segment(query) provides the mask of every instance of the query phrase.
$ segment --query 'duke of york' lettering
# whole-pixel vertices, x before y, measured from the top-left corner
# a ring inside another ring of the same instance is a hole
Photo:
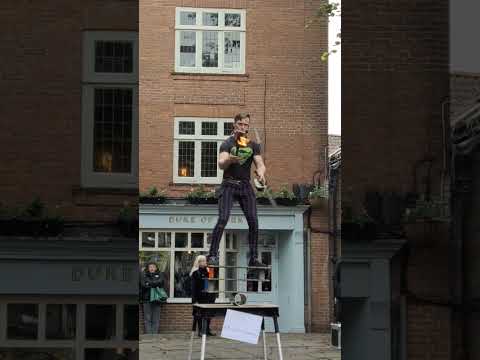
[[[129,281],[131,277],[131,268],[126,266],[117,267],[109,266],[74,266],[72,269],[72,281],[90,280],[93,281],[97,280],[116,281],[116,280],[123,281]]]

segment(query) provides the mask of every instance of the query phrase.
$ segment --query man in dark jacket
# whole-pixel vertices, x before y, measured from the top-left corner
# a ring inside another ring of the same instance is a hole
[[[145,333],[150,334],[154,334],[158,333],[160,321],[160,303],[150,301],[150,289],[155,288],[164,288],[165,283],[163,274],[158,269],[157,263],[149,262],[146,266],[144,271],[141,273],[140,286],[141,286],[140,293],[140,300],[143,304],[144,319],[145,327]]]

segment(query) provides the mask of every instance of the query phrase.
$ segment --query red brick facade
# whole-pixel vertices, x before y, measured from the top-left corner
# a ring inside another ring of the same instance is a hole
[[[433,156],[432,177],[432,192],[436,197],[442,193],[440,182],[443,162],[442,103],[449,95],[449,53],[448,0],[432,2],[406,1],[386,4],[381,2],[358,2],[342,4],[342,165],[343,191],[351,191],[357,204],[362,200],[366,189],[371,188],[381,191],[398,191],[403,193],[415,190],[413,175],[415,165],[421,160]],[[413,248],[409,265],[408,289],[419,296],[430,300],[424,304],[408,299],[408,335],[407,358],[412,360],[429,359],[450,359],[452,324],[450,320],[451,310],[434,303],[434,299],[448,302],[448,254],[448,249],[443,241],[437,241],[433,249],[425,253]]]
[[[183,1],[150,0],[140,4],[140,190],[153,186],[167,189],[170,196],[183,197],[191,185],[173,185],[173,147],[174,117],[233,118],[234,114],[243,111],[251,113],[251,125],[258,130],[264,146],[264,157],[267,168],[267,180],[274,191],[282,184],[311,183],[314,172],[324,169],[328,144],[327,95],[327,64],[319,59],[327,47],[327,22],[322,18],[309,28],[304,27],[314,17],[320,1],[252,1],[240,0],[227,2],[218,0]],[[186,7],[246,10],[246,72],[240,75],[175,74],[175,7]],[[330,293],[328,287],[328,234],[312,234],[313,279],[312,294],[312,330],[326,330],[329,323]],[[163,314],[162,329],[190,329],[190,306],[169,304]],[[180,320],[184,314],[188,315],[187,320]]]
[[[16,5],[15,10],[5,7],[0,10],[3,20],[1,25],[2,33],[12,35],[2,40],[2,67],[4,71],[2,78],[2,128],[0,135],[3,156],[0,173],[3,205],[12,206],[25,206],[37,195],[51,208],[59,206],[59,213],[69,219],[97,221],[113,220],[126,199],[135,200],[137,190],[129,191],[112,189],[97,191],[81,188],[82,69],[82,47],[83,31],[88,29],[138,31],[138,4],[134,1],[107,1],[69,2],[43,1]]]

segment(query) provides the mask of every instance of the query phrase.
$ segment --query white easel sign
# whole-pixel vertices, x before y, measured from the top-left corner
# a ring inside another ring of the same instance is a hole
[[[227,309],[225,318],[222,330],[221,337],[242,342],[253,344],[257,344],[258,342],[260,331],[261,331],[262,317],[257,315],[254,315],[243,312]]]

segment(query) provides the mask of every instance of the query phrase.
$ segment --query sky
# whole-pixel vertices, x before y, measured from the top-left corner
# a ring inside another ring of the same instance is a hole
[[[450,70],[459,72],[480,73],[480,49],[478,46],[478,36],[480,28],[480,23],[478,20],[478,15],[480,12],[480,2],[471,0],[458,0],[450,2]]]
[[[332,47],[336,40],[338,40],[337,35],[340,31],[341,27],[341,16],[336,16],[334,17],[330,17],[329,22],[329,50],[334,48],[338,51],[330,55],[328,59],[328,117],[329,121],[328,128],[328,134],[341,135],[341,50],[341,45],[339,46]],[[333,0],[333,2],[341,3],[341,0]]]

